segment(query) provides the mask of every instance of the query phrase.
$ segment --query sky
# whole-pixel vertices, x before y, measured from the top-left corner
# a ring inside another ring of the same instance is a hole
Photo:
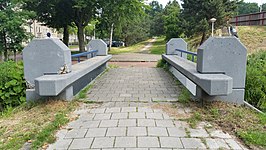
[[[262,2],[266,3],[266,0],[243,0],[246,2],[255,2],[259,4],[260,6],[262,3]],[[164,5],[162,6],[165,6],[169,0],[156,0],[160,3]],[[153,0],[148,0],[146,1],[150,2]],[[180,5],[180,0],[177,0],[179,3]]]

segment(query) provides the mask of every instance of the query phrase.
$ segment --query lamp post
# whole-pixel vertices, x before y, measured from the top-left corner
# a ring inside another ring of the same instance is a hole
[[[210,20],[212,23],[212,38],[214,35],[214,22],[217,20],[215,18],[211,18]]]

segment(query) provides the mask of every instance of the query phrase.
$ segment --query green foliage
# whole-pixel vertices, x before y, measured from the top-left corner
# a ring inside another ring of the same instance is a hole
[[[237,133],[239,137],[243,139],[246,142],[244,143],[250,144],[257,145],[261,146],[265,148],[266,146],[266,132],[264,131],[255,131],[249,130],[247,131],[240,131]]]
[[[182,8],[183,6],[182,16],[184,20],[184,22],[183,26],[185,30],[185,34],[189,37],[197,35],[202,34],[202,38],[201,43],[204,41],[208,32],[211,28],[211,23],[208,21],[212,18],[216,18],[217,20],[215,23],[215,28],[219,28],[227,22],[229,18],[233,15],[234,11],[236,8],[236,0],[213,0],[209,1],[203,0],[183,0]]]
[[[0,111],[6,108],[17,106],[25,102],[26,100],[25,95],[26,87],[26,83],[24,79],[23,68],[22,63],[16,64],[15,62],[9,61],[0,64],[0,71],[1,69],[0,76]]]
[[[263,4],[262,5],[262,11],[266,11],[266,3],[265,3]]]
[[[190,101],[191,97],[191,93],[188,91],[190,90],[188,90],[182,85],[180,84],[182,83],[178,83],[179,87],[180,87],[181,91],[178,97],[178,102],[182,103],[183,104],[188,104]]]
[[[150,26],[150,36],[159,36],[163,35],[165,31],[164,32],[164,27],[163,10],[164,10],[162,5],[161,3],[160,5],[158,1],[153,1],[148,5],[150,6],[150,10],[147,10],[147,12],[150,16],[151,23]]]
[[[163,59],[159,60],[156,67],[161,68],[168,70],[168,66],[167,62]]]
[[[26,21],[30,15],[31,13],[28,12],[24,10],[20,9],[21,2],[20,1],[12,0],[1,0],[0,9],[0,53],[4,52],[4,56],[6,61],[8,58],[8,51],[11,51],[15,53],[22,50],[22,42],[26,42],[26,41],[29,37],[26,33],[24,27],[22,27],[26,25]]]
[[[164,10],[164,26],[165,30],[166,38],[167,41],[171,39],[172,38],[178,38],[182,35],[183,31],[182,27],[181,29],[180,10],[180,6],[176,0],[172,1],[174,2],[169,2],[166,6]]]
[[[260,51],[260,52],[253,54],[248,57],[247,70],[246,84],[245,95],[245,100],[263,111],[266,111],[266,52],[264,51]]]
[[[194,112],[192,116],[188,119],[187,120],[187,121],[192,128],[196,128],[196,127],[198,123],[198,122],[202,120],[202,115],[198,112]]]
[[[83,99],[87,98],[87,93],[93,86],[93,84],[89,84],[89,85],[80,91],[78,95],[78,99]]]
[[[237,10],[236,10],[238,15],[247,14],[258,12],[259,12],[259,8],[258,3],[253,3],[245,2],[242,0],[241,1],[237,3]]]

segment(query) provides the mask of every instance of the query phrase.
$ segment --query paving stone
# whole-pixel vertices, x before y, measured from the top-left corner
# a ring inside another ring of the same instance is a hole
[[[145,119],[146,117],[145,113],[137,112],[133,112],[135,113],[132,112],[130,113],[129,114],[129,118],[132,119]]]
[[[111,117],[111,119],[127,119],[128,117],[128,113],[113,113]]]
[[[185,149],[199,149],[203,148],[201,149],[206,149],[206,147],[202,142],[200,139],[196,138],[181,138],[181,140]]]
[[[138,143],[138,147],[143,148],[151,148],[155,147],[159,148],[160,147],[158,138],[156,137],[137,137]]]
[[[224,132],[221,130],[208,130],[211,136],[211,137],[218,138],[232,138],[229,134]]]
[[[101,120],[96,120],[98,121],[88,121],[82,122],[81,126],[80,124],[81,127],[79,128],[84,128],[82,129],[87,128],[94,128],[99,127],[100,121]]]
[[[118,120],[102,120],[99,127],[117,127],[118,123]]]
[[[139,119],[137,120],[138,122],[138,126],[143,127],[145,126],[150,127],[155,127],[155,120],[153,119]]]
[[[236,141],[232,139],[225,139],[226,143],[230,146],[231,149],[238,150],[242,150],[242,149]]]
[[[176,137],[186,137],[187,136],[186,132],[184,128],[167,128],[169,135],[169,136]]]
[[[115,143],[115,147],[125,147],[123,148],[135,147],[137,146],[136,143],[137,145],[136,141],[136,137],[116,137]]]
[[[205,129],[188,129],[190,133],[190,136],[193,137],[209,137],[209,135],[206,131]]]
[[[144,112],[153,113],[153,110],[151,108],[143,107],[138,107],[138,112]]]
[[[129,97],[132,97],[132,94],[120,94],[120,97],[127,97],[125,98]]]
[[[87,129],[73,129],[69,131],[66,133],[65,139],[70,139],[73,138],[71,139],[76,138],[84,138],[87,131]]]
[[[94,140],[91,148],[113,148],[115,138],[113,137],[98,137],[100,138],[95,138]]]
[[[111,117],[111,113],[106,113],[102,114],[96,114],[94,118],[94,120],[104,120],[112,118]]]
[[[106,133],[107,129],[108,128],[89,128],[85,137],[104,137]]]
[[[56,141],[54,144],[49,145],[48,150],[52,150],[57,149],[59,150],[68,149],[68,148],[70,145],[72,141],[72,139],[64,139]]]
[[[136,112],[136,107],[122,107],[121,113],[122,112]]]
[[[81,114],[78,120],[85,121],[89,121],[93,120],[94,116],[96,115],[94,114]]]
[[[206,143],[208,147],[208,148],[213,149],[223,149],[221,148],[226,149],[231,149],[229,147],[223,139],[216,139],[206,138]]]
[[[98,109],[93,109],[89,112],[92,113],[104,113],[106,109],[107,108],[96,108]]]
[[[76,120],[74,121],[73,121],[69,123],[68,124],[66,128],[69,129],[77,129],[81,127],[83,123],[83,121],[81,120]]]
[[[179,128],[179,127],[186,128],[190,128],[190,127],[187,122],[183,121],[174,121],[175,126]]]
[[[94,138],[84,138],[82,139],[73,139],[73,141],[70,146],[69,149],[89,149],[91,146],[93,139]]]
[[[180,139],[176,137],[160,137],[159,140],[160,138],[161,147],[164,148],[183,148],[183,146]]]
[[[174,127],[174,124],[172,120],[156,120],[155,123],[156,121],[156,126],[159,127]]]
[[[67,129],[63,129],[59,130],[56,134],[56,136],[60,141],[60,139],[64,139],[64,138],[68,131]]]
[[[163,115],[160,113],[146,113],[147,118],[150,119],[163,119]]]
[[[147,148],[126,148],[126,150],[150,150]]]
[[[128,127],[127,137],[128,136],[147,136],[147,132],[146,127]]]
[[[126,128],[124,127],[119,127],[115,128],[108,128],[106,136],[126,136]]]
[[[168,136],[167,129],[162,127],[148,127],[148,135],[151,136]]]
[[[136,124],[137,120],[135,119],[122,119],[124,120],[119,120],[118,127],[129,127],[136,126]]]
[[[121,109],[120,107],[115,107],[111,108],[107,108],[106,110],[106,113],[118,113],[122,110]]]

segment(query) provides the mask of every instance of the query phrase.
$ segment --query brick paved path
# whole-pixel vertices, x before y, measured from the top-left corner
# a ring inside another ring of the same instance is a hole
[[[190,128],[186,122],[177,120],[169,115],[160,108],[154,108],[152,101],[176,101],[178,96],[179,90],[171,76],[161,69],[153,68],[120,68],[116,69],[112,69],[106,74],[97,80],[93,88],[89,91],[88,100],[99,101],[105,102],[100,107],[94,108],[88,108],[86,103],[83,108],[78,109],[74,113],[80,117],[76,120],[71,122],[63,129],[57,133],[57,141],[53,144],[49,145],[48,149],[68,149],[119,150],[160,150],[195,149],[244,149],[244,147],[234,138],[228,134],[221,131],[210,126],[205,122],[200,123],[195,129]],[[191,110],[189,108],[177,107],[177,115],[189,113]]]
[[[140,101],[144,102],[159,101],[177,101],[178,97],[179,91],[178,87],[176,83],[170,75],[162,69],[158,68],[119,68],[115,69],[112,69],[98,80],[90,91],[87,98],[91,101],[105,102],[108,101]]]

